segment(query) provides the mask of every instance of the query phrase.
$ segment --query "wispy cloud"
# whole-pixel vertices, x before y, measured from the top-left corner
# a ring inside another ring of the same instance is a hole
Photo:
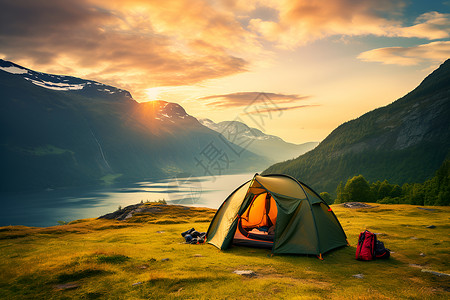
[[[299,109],[301,108],[316,107],[320,106],[321,105],[313,104],[311,105],[300,105],[296,106],[280,107],[276,107],[264,109],[258,109],[248,112],[242,113],[242,115],[262,114],[267,113],[275,112],[279,112],[283,111]]]
[[[265,97],[259,97],[263,94],[259,92],[238,92],[236,93],[227,94],[219,95],[212,95],[200,98],[199,100],[206,102],[205,104],[209,106],[214,106],[220,108],[245,107],[251,104],[256,104],[265,102],[269,100],[276,104],[281,104],[290,103],[310,98],[310,96],[305,96],[294,94],[267,93],[263,93]]]
[[[434,11],[432,12],[425,13],[416,18],[415,25],[403,27],[393,28],[388,32],[388,35],[392,36],[424,38],[429,40],[442,39],[450,37],[450,14],[439,13]]]
[[[416,65],[423,62],[427,62],[438,63],[442,62],[450,57],[450,41],[441,41],[410,47],[388,47],[375,49],[361,53],[358,57],[360,60],[374,62],[380,62],[384,64],[411,65]]]

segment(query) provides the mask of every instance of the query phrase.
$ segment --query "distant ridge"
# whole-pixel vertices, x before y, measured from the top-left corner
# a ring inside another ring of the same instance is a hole
[[[251,151],[267,158],[268,163],[290,159],[294,158],[311,150],[318,145],[318,142],[309,142],[301,144],[295,144],[286,142],[278,136],[270,135],[264,133],[258,129],[252,128],[241,122],[237,121],[226,121],[215,123],[209,119],[199,119],[199,122],[205,126],[220,133],[231,142],[236,140],[244,145],[248,145],[247,149]]]
[[[334,192],[340,181],[344,181],[353,176],[361,174],[371,181],[388,179],[390,182],[400,184],[407,182],[422,182],[432,176],[446,158],[450,158],[450,60],[446,60],[440,67],[425,78],[419,86],[405,96],[389,105],[373,110],[354,120],[344,123],[337,128],[313,150],[295,159],[273,165],[262,173],[285,173],[300,179],[320,191]]]

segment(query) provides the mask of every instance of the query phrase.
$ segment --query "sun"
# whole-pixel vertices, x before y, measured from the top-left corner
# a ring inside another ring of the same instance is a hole
[[[153,100],[159,100],[159,98],[158,98],[161,92],[161,88],[159,87],[155,87],[151,88],[147,88],[145,91],[145,92],[147,96],[148,100],[152,101]]]

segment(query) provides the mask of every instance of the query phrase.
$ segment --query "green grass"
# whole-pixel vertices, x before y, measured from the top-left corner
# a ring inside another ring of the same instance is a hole
[[[209,244],[197,245],[184,244],[181,232],[193,227],[205,232],[215,211],[204,208],[186,209],[180,206],[167,206],[149,203],[156,208],[154,212],[138,214],[125,222],[89,219],[73,221],[67,225],[44,228],[33,228],[21,226],[0,227],[0,299],[235,299],[316,299],[321,298],[344,299],[442,299],[450,297],[450,278],[421,272],[421,268],[450,273],[450,207],[434,207],[435,211],[421,210],[409,205],[382,205],[369,209],[347,209],[338,205],[332,205],[352,245],[327,253],[322,261],[312,256],[281,255],[271,256],[270,250],[240,247],[234,247],[226,251],[221,251]],[[379,239],[394,252],[389,260],[365,262],[355,261],[354,256],[358,233],[366,228],[381,235]],[[257,277],[247,278],[234,274],[233,270],[254,270]],[[77,288],[62,290],[57,285],[76,282]],[[354,274],[364,274],[364,279],[354,278]],[[427,229],[426,225],[436,225],[435,229]]]
[[[121,254],[99,254],[96,258],[97,262],[101,263],[120,264],[124,263],[125,262],[130,259],[129,257]]]

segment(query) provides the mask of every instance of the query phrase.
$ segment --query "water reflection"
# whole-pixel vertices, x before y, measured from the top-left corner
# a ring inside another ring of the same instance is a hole
[[[67,221],[84,218],[90,218],[99,216],[116,210],[119,205],[123,207],[141,202],[164,200],[169,204],[175,204],[218,208],[228,195],[243,183],[251,179],[254,174],[238,174],[234,175],[174,178],[154,181],[143,181],[126,186],[90,189],[59,189],[43,191],[38,193],[6,193],[0,194],[0,200],[3,208],[0,212],[0,226],[11,225],[44,226],[56,225],[58,221]]]

